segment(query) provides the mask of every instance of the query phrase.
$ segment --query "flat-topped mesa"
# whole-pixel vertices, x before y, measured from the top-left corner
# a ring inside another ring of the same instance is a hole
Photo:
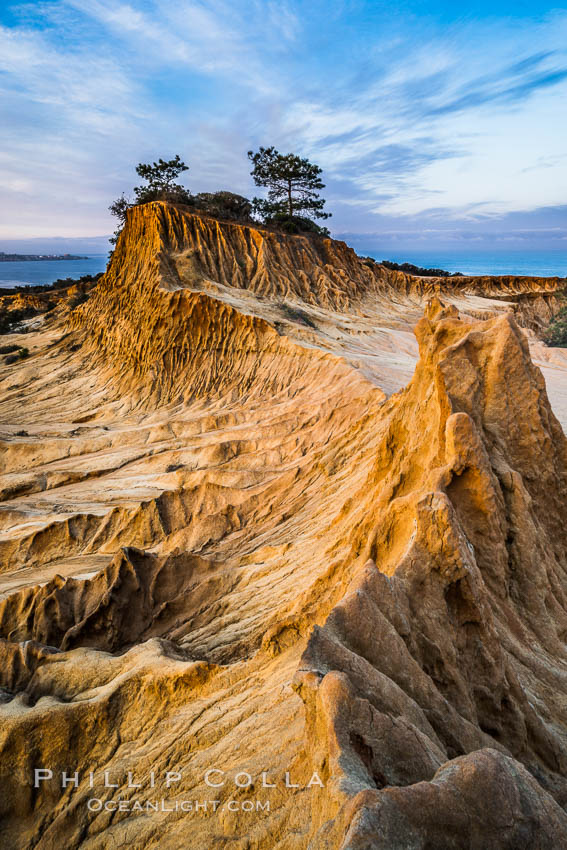
[[[567,277],[535,277],[510,275],[488,276],[459,275],[448,277],[419,277],[380,266],[389,288],[413,297],[418,296],[427,298],[433,295],[457,298],[474,296],[494,302],[499,301],[504,302],[502,308],[513,312],[518,324],[535,332],[539,335],[546,329],[563,304],[562,296],[567,292]],[[467,312],[480,318],[487,318],[487,310],[479,310],[472,307]]]
[[[176,285],[187,286],[187,282],[211,281],[269,297],[299,299],[307,303],[339,310],[346,308],[376,286],[377,273],[371,265],[365,264],[345,242],[311,235],[290,235],[273,231],[260,226],[226,222],[190,213],[182,209],[160,204],[158,210],[146,207],[148,214],[159,214],[166,249],[173,263],[167,265]]]
[[[162,202],[155,202],[130,209],[125,227],[119,239],[107,276],[110,282],[121,278],[133,252],[140,262],[159,260],[160,283],[166,289],[195,289],[208,282],[250,291],[256,294],[273,298],[297,298],[307,303],[338,309],[342,309],[374,287],[380,267],[365,263],[345,242],[311,235],[290,235],[272,231],[261,226],[221,221],[191,212],[188,208],[178,207]]]
[[[376,274],[343,243],[327,239],[288,236],[243,225],[219,222],[161,202],[131,209],[107,271],[88,302],[73,312],[69,319],[70,328],[79,332],[84,352],[111,379],[119,392],[132,391],[165,401],[175,398],[201,397],[218,393],[277,392],[326,355],[312,350],[308,352],[279,334],[273,325],[258,314],[258,299],[268,295],[272,304],[287,298],[340,311],[376,284]],[[246,304],[234,302],[239,294],[249,298]]]
[[[370,259],[361,258],[343,242],[311,235],[287,235],[257,226],[220,221],[161,201],[131,208],[108,269],[86,304],[72,311],[67,324],[77,333],[86,358],[118,393],[161,402],[216,395],[278,392],[333,350],[329,340],[335,338],[341,315],[375,317],[371,330],[387,312],[396,319],[396,305],[412,303],[417,308],[431,292],[443,292],[458,302],[470,295],[507,300],[501,309],[514,311],[519,322],[535,329],[553,314],[562,279],[494,278],[421,278],[388,269]],[[282,314],[316,330],[312,317],[317,313],[330,328],[330,334],[307,340],[310,349],[279,333]],[[459,307],[482,318],[500,308],[493,302],[487,301]],[[531,299],[525,305],[518,303],[521,298]]]
[[[266,297],[299,299],[309,304],[341,310],[378,290],[426,296],[443,293],[472,293],[489,297],[553,293],[567,288],[567,277],[485,276],[423,277],[389,269],[367,257],[361,257],[343,241],[306,234],[292,235],[274,231],[259,225],[222,221],[162,202],[153,202],[130,210],[125,228],[119,240],[109,271],[110,276],[117,275],[132,249],[141,260],[159,256],[164,263],[160,270],[163,287],[199,288],[199,284],[208,282],[250,291]]]
[[[555,293],[567,290],[567,278],[556,276],[548,277],[509,275],[484,275],[480,276],[455,274],[448,277],[416,276],[380,265],[389,286],[405,292],[430,296],[445,293],[460,294],[458,293],[474,294],[490,298],[522,296],[536,296]]]

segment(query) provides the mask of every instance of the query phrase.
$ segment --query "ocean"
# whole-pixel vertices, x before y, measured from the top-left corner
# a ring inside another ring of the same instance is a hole
[[[108,260],[108,253],[102,254],[92,254],[83,260],[58,260],[7,262],[0,262],[0,289],[24,285],[39,285],[52,284],[56,279],[69,277],[75,279],[88,274],[94,275],[105,270]]]
[[[472,275],[488,275],[567,276],[567,251],[488,251],[484,250],[470,251],[439,249],[414,250],[366,249],[356,245],[356,251],[361,256],[371,256],[378,260],[389,260],[399,263],[408,262],[421,267],[442,269]],[[108,254],[90,254],[86,260],[8,262],[0,263],[0,289],[22,285],[48,285],[59,278],[76,278],[88,274],[93,275],[106,269]]]
[[[370,256],[378,260],[390,260],[397,263],[408,262],[424,268],[437,268],[452,272],[460,272],[467,275],[510,275],[552,277],[556,276],[563,277],[567,276],[567,250],[531,251],[450,250],[444,249],[395,250],[376,248],[365,250],[357,246],[357,254]]]

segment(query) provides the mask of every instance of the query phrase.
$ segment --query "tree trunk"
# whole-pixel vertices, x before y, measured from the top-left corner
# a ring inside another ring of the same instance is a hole
[[[293,204],[291,188],[291,180],[288,180],[288,207],[289,217],[291,218],[293,215]]]

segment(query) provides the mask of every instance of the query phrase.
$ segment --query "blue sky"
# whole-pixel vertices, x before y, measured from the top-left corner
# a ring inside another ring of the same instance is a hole
[[[0,16],[0,244],[29,237],[90,237],[110,233],[114,226],[106,207],[117,196],[137,183],[134,164],[179,153],[191,166],[185,182],[193,192],[227,188],[251,196],[254,192],[245,151],[262,144],[308,156],[323,167],[332,233],[368,245],[483,245],[566,250],[567,238],[567,9],[532,1],[470,3],[405,1],[396,4],[353,0],[214,0],[165,2],[150,0],[54,0],[17,4],[4,0]]]

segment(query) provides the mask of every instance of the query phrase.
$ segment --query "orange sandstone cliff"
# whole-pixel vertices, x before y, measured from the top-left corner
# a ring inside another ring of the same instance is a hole
[[[106,275],[76,307],[65,300],[6,341],[25,339],[29,358],[0,366],[0,848],[233,848],[237,850],[401,850],[407,848],[567,848],[567,533],[567,438],[567,357],[541,344],[537,331],[554,312],[564,280],[517,278],[418,279],[360,259],[344,243],[223,223],[160,203],[132,209]]]

